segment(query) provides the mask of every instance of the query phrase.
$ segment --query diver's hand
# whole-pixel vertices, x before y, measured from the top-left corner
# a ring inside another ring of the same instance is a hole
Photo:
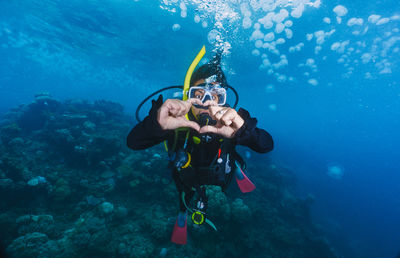
[[[221,135],[227,138],[233,138],[236,132],[244,125],[244,121],[242,117],[237,113],[235,109],[229,108],[228,107],[210,106],[209,108],[210,114],[218,123],[214,126],[205,126],[200,129],[199,133],[209,133],[209,132]]]
[[[186,101],[175,99],[167,99],[159,109],[157,116],[157,120],[163,130],[176,129],[182,127],[189,127],[195,129],[193,130],[199,131],[200,127],[198,123],[191,121],[187,120],[185,116],[189,111],[193,103],[201,104],[201,101],[197,99],[190,99]]]

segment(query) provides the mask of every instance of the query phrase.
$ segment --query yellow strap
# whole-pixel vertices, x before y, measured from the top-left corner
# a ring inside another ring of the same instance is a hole
[[[167,142],[165,139],[164,144],[165,149],[168,153],[168,149]]]
[[[190,165],[191,161],[191,154],[189,153],[187,153],[188,157],[188,159],[187,163],[183,166],[180,168],[184,168],[183,169],[188,167]]]

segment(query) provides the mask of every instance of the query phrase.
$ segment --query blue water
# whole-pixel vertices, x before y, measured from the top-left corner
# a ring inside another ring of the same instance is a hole
[[[313,219],[324,231],[337,250],[346,257],[395,257],[400,251],[400,150],[400,87],[399,82],[400,26],[400,8],[397,1],[336,1],[308,2],[298,19],[290,15],[298,1],[280,1],[273,12],[285,9],[290,13],[283,22],[291,19],[293,37],[275,31],[275,40],[282,37],[286,42],[276,45],[278,56],[251,38],[256,21],[269,13],[248,4],[260,1],[209,1],[206,9],[202,1],[142,0],[71,1],[45,0],[7,1],[2,0],[0,6],[0,114],[12,107],[32,101],[34,93],[47,91],[59,99],[79,98],[92,100],[103,98],[122,103],[132,116],[136,107],[143,98],[161,87],[182,84],[187,68],[202,45],[206,46],[208,59],[217,43],[225,45],[224,68],[229,82],[240,94],[240,106],[246,108],[274,138],[276,147],[271,156],[275,161],[292,169],[299,179],[299,194],[312,194],[315,198],[313,209]],[[341,4],[348,9],[339,25],[334,8]],[[264,53],[273,65],[283,60],[283,66],[261,68]],[[242,26],[247,14],[240,5],[245,3],[250,13],[251,27]],[[266,30],[262,24],[260,30],[264,35],[277,29],[274,21],[274,26]],[[318,40],[316,31],[333,32]],[[292,50],[299,43],[303,44],[300,51]],[[213,32],[220,33],[221,39],[216,41]],[[186,3],[186,13],[180,6],[181,1]],[[259,160],[265,156],[252,154]],[[326,17],[330,19],[330,23],[322,21]],[[329,167],[337,169],[329,172]]]

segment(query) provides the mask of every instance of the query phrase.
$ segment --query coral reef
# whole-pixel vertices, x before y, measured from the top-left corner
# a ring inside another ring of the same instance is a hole
[[[129,117],[125,116],[122,105],[103,100],[92,103],[81,100],[58,101],[45,92],[37,95],[32,103],[18,106],[5,115],[0,126],[0,232],[6,253],[12,257],[236,257],[336,257],[335,253],[323,236],[312,223],[309,213],[311,198],[299,198],[294,195],[295,178],[290,171],[265,160],[248,164],[248,173],[257,186],[256,192],[242,195],[233,181],[226,194],[218,187],[212,186],[206,187],[209,198],[208,218],[219,228],[217,232],[207,226],[195,226],[188,220],[189,240],[187,246],[177,246],[169,242],[171,232],[178,210],[178,196],[167,166],[167,156],[160,145],[144,151],[130,151],[125,145],[125,139],[132,125]]]

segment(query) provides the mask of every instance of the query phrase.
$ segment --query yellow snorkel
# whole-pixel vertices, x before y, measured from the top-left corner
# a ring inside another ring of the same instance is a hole
[[[186,74],[184,84],[183,92],[183,96],[182,100],[185,101],[188,99],[188,95],[187,95],[190,85],[191,76],[192,76],[194,70],[198,64],[205,54],[206,53],[205,46],[203,46],[191,64]],[[189,121],[188,115],[186,113],[186,117]]]
[[[198,64],[205,54],[206,53],[205,46],[203,46],[191,64],[186,74],[184,83],[183,94],[183,99],[184,101],[188,99],[187,93],[189,89],[190,85],[191,76],[192,76],[194,70]]]
[[[194,70],[198,64],[205,54],[206,53],[205,46],[203,46],[191,64],[186,74],[183,89],[183,95],[182,100],[185,101],[188,99],[188,93],[190,86],[190,81]],[[186,146],[189,134],[189,132],[188,128],[184,127],[183,128],[179,128],[175,130],[175,139],[179,138],[178,137],[178,132],[181,131],[187,131],[186,136],[185,143],[184,145]],[[190,165],[190,162],[191,158],[189,154],[189,160],[184,166],[185,168]],[[168,148],[167,143],[168,142],[164,141],[164,146],[167,152],[168,152]],[[188,121],[189,119],[188,114],[184,115]],[[173,149],[175,149],[176,139],[175,141],[172,148]],[[138,111],[137,109],[136,114],[138,120],[139,122],[138,115]],[[176,88],[176,86],[171,86],[171,88]],[[148,98],[155,94],[154,93],[148,97]],[[166,88],[169,89],[170,87]],[[164,90],[163,88],[161,91]]]

